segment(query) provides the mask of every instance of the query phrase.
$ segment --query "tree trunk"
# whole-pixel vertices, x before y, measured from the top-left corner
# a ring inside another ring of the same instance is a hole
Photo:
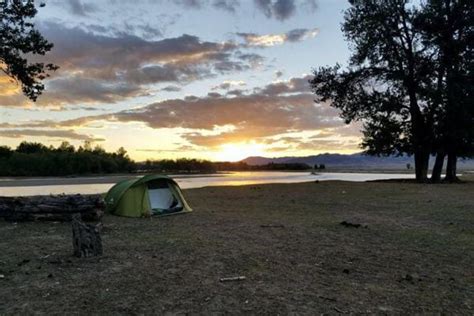
[[[460,180],[457,177],[457,169],[456,171],[457,165],[457,158],[456,154],[452,153],[448,153],[448,158],[446,172],[446,176],[444,180],[447,182],[456,182]]]
[[[427,182],[428,178],[428,171],[429,159],[430,155],[429,152],[425,151],[417,151],[419,152],[415,152],[415,170],[416,178],[417,182]]]
[[[432,171],[431,182],[436,183],[440,182],[441,180],[441,175],[443,167],[444,161],[446,154],[443,152],[441,151],[437,153],[437,154],[434,166]]]
[[[72,217],[72,228],[73,242],[74,256],[81,258],[94,256],[98,256],[102,255],[102,243],[100,234],[100,230],[101,224],[87,224],[81,221],[80,214]]]

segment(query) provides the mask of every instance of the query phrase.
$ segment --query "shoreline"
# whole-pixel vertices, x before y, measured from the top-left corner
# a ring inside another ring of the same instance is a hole
[[[18,177],[0,177],[0,187],[24,187],[37,186],[60,185],[104,184],[115,183],[120,181],[144,176],[148,173],[140,174],[133,173],[129,174],[95,175],[46,177],[36,176],[30,177],[26,176]],[[336,173],[347,174],[403,174],[410,175],[414,173],[401,170],[384,170],[372,169],[368,170],[360,169],[337,169],[333,170],[307,170],[303,171],[285,170],[265,170],[243,171],[221,171],[214,173],[179,173],[163,174],[176,179],[196,178],[223,177],[230,174],[237,173],[269,173],[267,174],[282,172],[308,174],[320,175]]]

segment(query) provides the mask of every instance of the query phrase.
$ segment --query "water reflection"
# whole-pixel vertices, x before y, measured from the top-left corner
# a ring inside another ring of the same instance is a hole
[[[206,187],[207,186],[229,186],[259,184],[272,183],[291,183],[308,182],[317,180],[322,181],[335,180],[360,182],[374,180],[408,178],[414,178],[414,175],[408,174],[361,173],[323,173],[315,175],[309,173],[297,172],[235,172],[216,176],[174,176],[175,179],[183,189]],[[21,196],[38,195],[59,194],[63,193],[68,194],[95,194],[107,192],[116,182],[131,177],[127,176],[110,176],[112,177],[84,178],[75,178],[71,179],[65,178],[44,178],[17,180],[11,179],[0,179],[0,196]],[[71,182],[75,184],[67,184]]]

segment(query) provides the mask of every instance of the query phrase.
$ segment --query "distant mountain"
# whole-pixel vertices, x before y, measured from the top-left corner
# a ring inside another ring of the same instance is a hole
[[[250,165],[265,165],[269,163],[305,163],[311,166],[323,164],[328,168],[362,169],[371,169],[375,168],[384,169],[406,169],[407,164],[410,163],[413,169],[414,163],[413,157],[404,156],[398,157],[399,156],[379,157],[369,156],[359,153],[346,155],[342,154],[337,154],[325,153],[322,154],[303,157],[287,157],[269,158],[257,156],[247,158],[242,161]],[[468,160],[459,160],[458,164],[460,169],[474,169],[474,159]],[[435,159],[431,159],[433,164]]]

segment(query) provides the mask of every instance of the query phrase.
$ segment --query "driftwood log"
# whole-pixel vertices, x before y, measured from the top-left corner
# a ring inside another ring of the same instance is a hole
[[[81,219],[87,221],[99,221],[104,214],[105,206],[103,198],[99,195],[81,195],[55,195],[43,196],[21,197],[0,197],[0,218],[4,218],[8,221],[28,221],[41,220],[64,221],[71,221],[74,214],[80,214]]]
[[[100,232],[102,225],[101,223],[95,224],[90,224],[82,222],[79,214],[72,216],[72,228],[74,256],[81,258],[94,256],[98,256],[102,255],[102,242]]]

